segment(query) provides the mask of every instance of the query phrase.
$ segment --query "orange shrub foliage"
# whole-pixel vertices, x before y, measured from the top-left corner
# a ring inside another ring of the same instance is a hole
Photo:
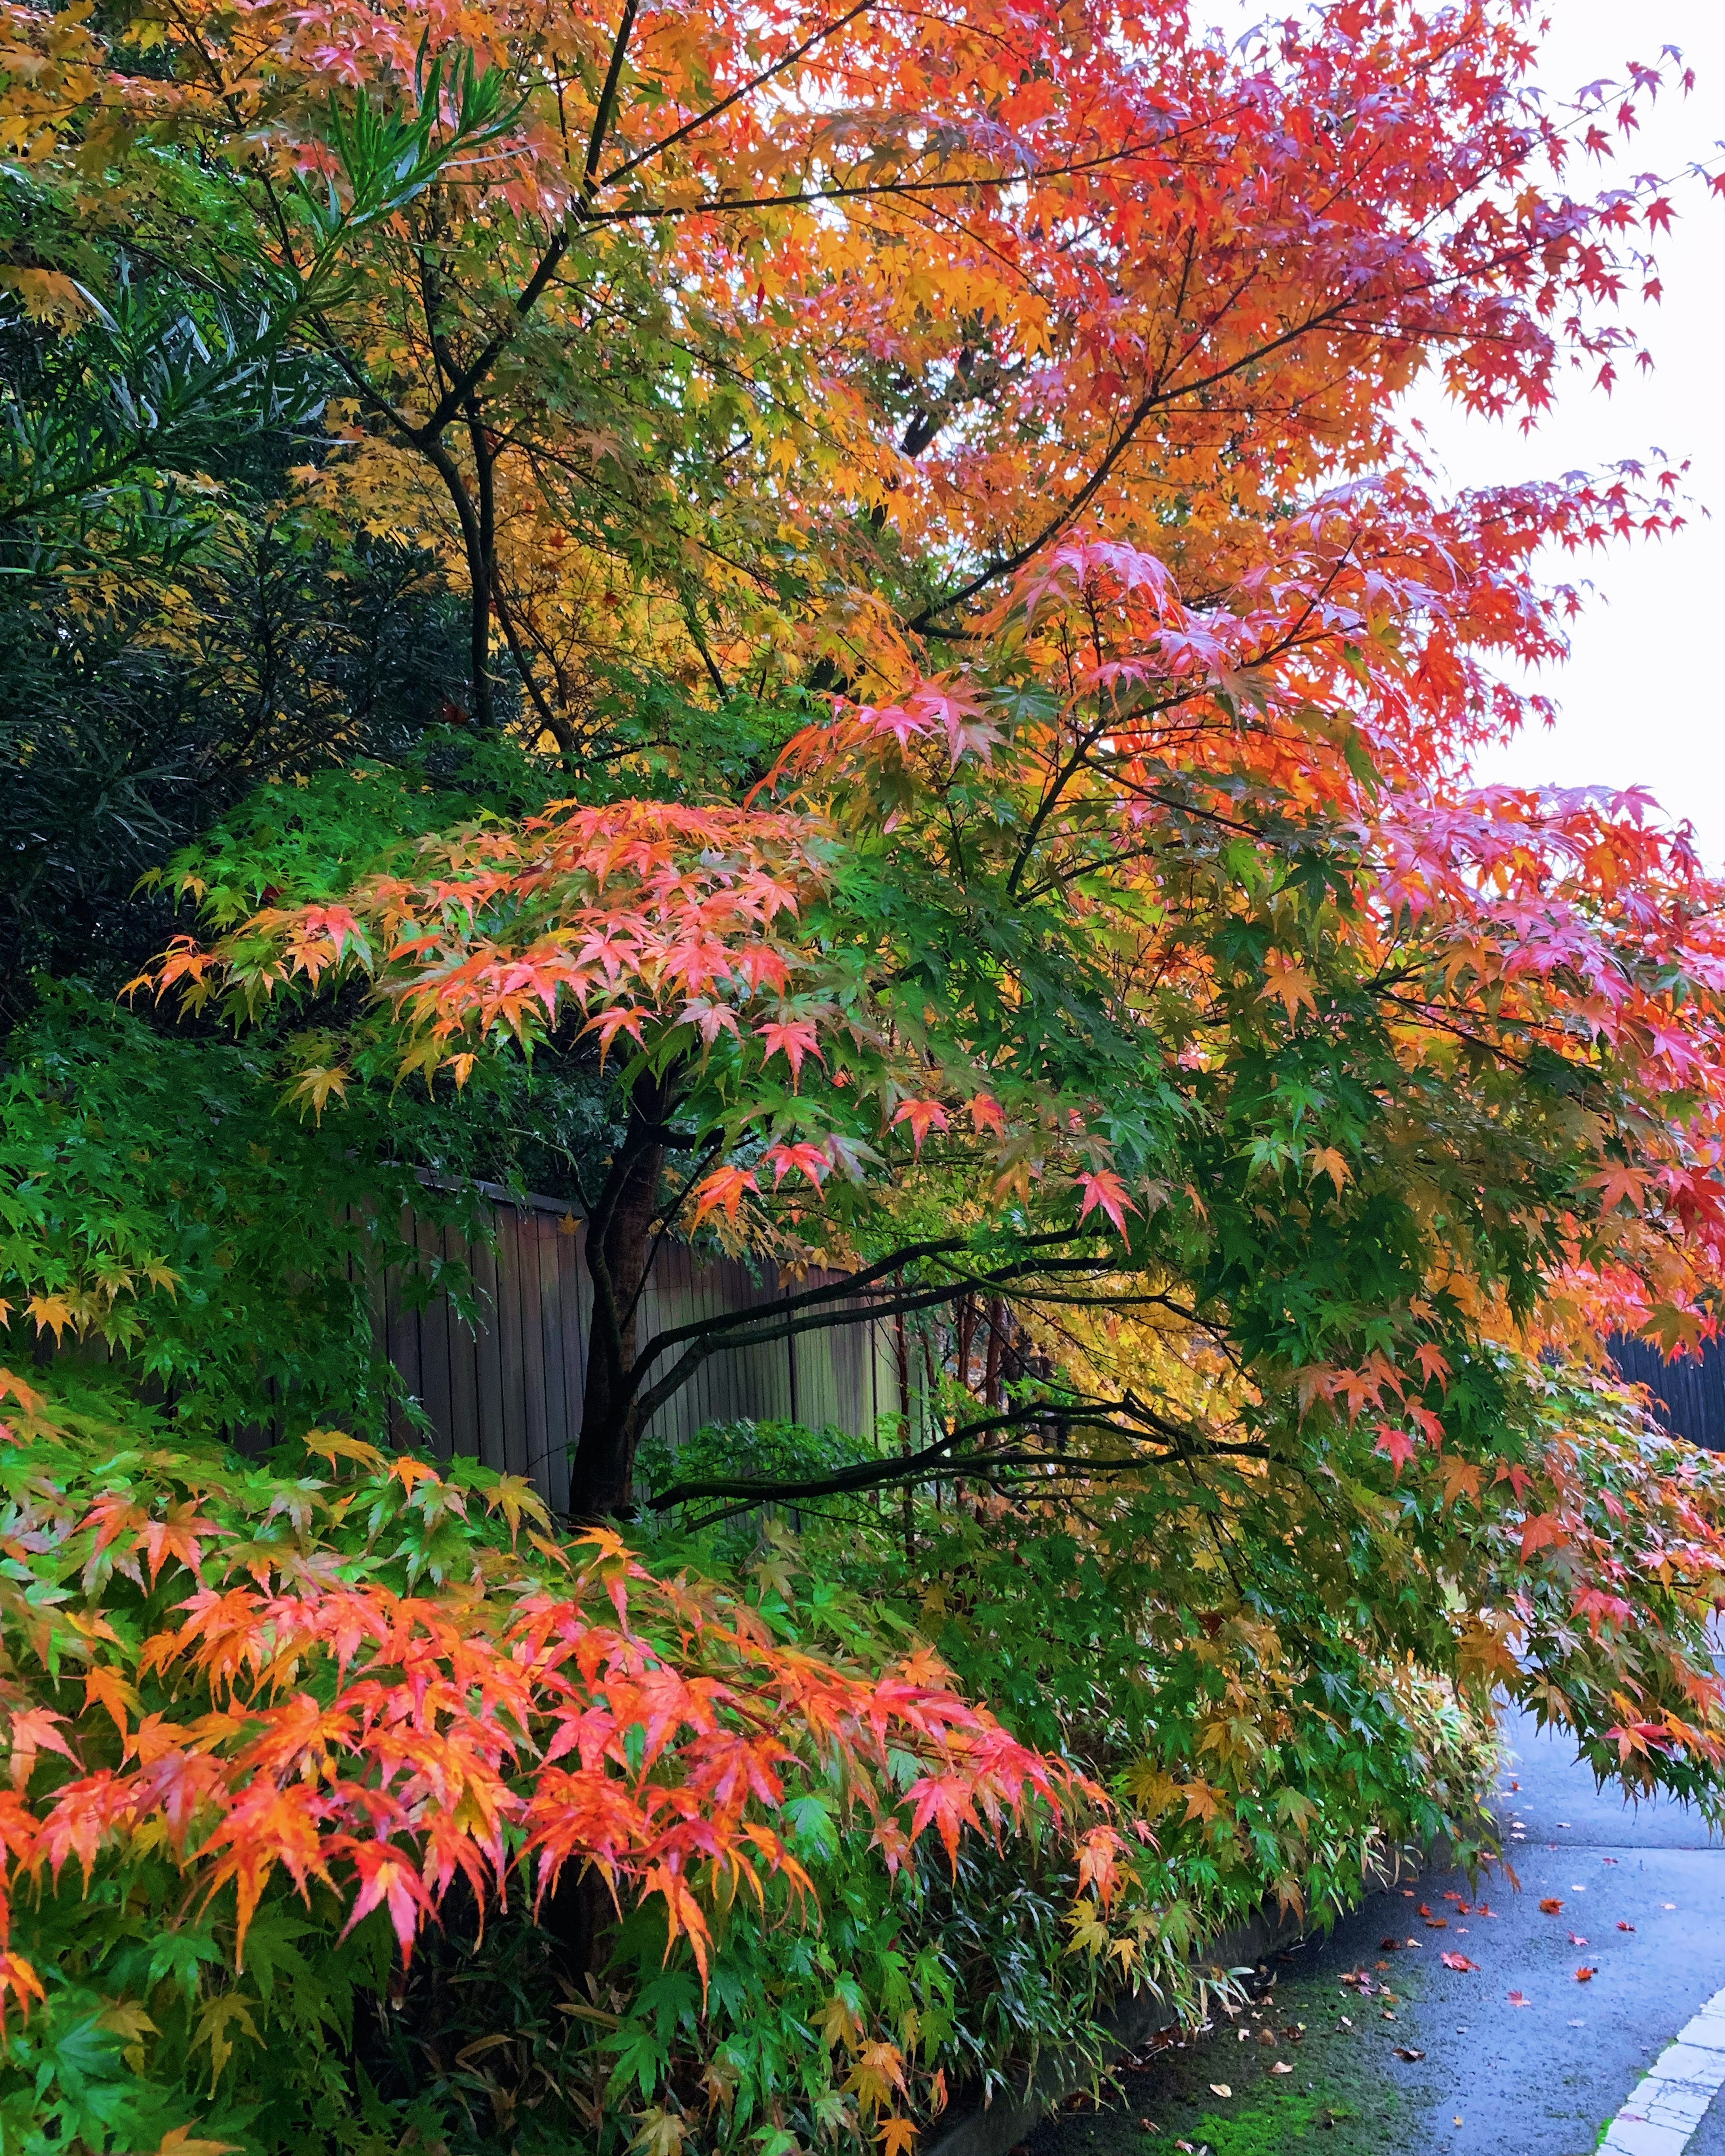
[[[110,1442],[104,1451],[44,1418],[42,1401],[8,1372],[0,1381],[16,1408],[0,1431],[4,1556],[32,1584],[0,1589],[12,1671],[1,1690],[12,1786],[0,1799],[6,1917],[20,1895],[166,1848],[183,1874],[187,1907],[231,1907],[235,1966],[259,1900],[285,1877],[302,1897],[318,1881],[347,1903],[348,1928],[383,1908],[406,1958],[453,1881],[465,1878],[482,1906],[547,1892],[567,1865],[593,1868],[617,1898],[658,1902],[670,1946],[683,1938],[706,1973],[710,1899],[779,1876],[801,1899],[811,1883],[774,1822],[788,1796],[813,1782],[864,1815],[889,1871],[932,1825],[952,1857],[967,1830],[997,1834],[1035,1804],[1081,1820],[1100,1794],[957,1694],[927,1652],[870,1671],[784,1643],[749,1606],[691,1578],[660,1578],[603,1531],[560,1546],[529,1490],[490,1476],[447,1477],[332,1433],[313,1433],[311,1449],[353,1463],[351,1480],[285,1477]],[[1080,1847],[1082,1883],[1106,1901],[1115,1882],[1113,1829],[1089,1820]],[[0,2002],[42,1999],[42,1974],[16,1950],[0,1961]],[[438,1580],[452,1550],[466,1561]]]

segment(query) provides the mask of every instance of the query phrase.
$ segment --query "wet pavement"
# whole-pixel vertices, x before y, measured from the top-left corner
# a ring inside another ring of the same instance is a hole
[[[1122,2099],[1066,2110],[1030,2138],[1031,2156],[1166,2156],[1182,2144],[1219,2156],[1278,2156],[1284,2148],[1351,2156],[1587,2156],[1676,2030],[1725,1985],[1725,1851],[1686,1808],[1658,1802],[1630,1807],[1614,1791],[1599,1792],[1567,1746],[1513,1717],[1506,1728],[1510,1763],[1497,1787],[1507,1863],[1471,1887],[1463,1874],[1433,1874],[1374,1897],[1329,1936],[1277,1958],[1267,1998],[1203,2038],[1158,2053],[1121,2074]],[[1725,2156],[1725,2094],[1720,2095],[1688,2143],[1687,2156]],[[1475,1965],[1445,1967],[1445,1952]]]

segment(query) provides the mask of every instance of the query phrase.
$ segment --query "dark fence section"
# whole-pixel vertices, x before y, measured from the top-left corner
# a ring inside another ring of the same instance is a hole
[[[471,1268],[483,1319],[477,1329],[464,1322],[443,1294],[417,1308],[397,1275],[383,1278],[373,1300],[379,1340],[432,1424],[439,1455],[470,1455],[503,1472],[527,1476],[554,1509],[567,1504],[569,1450],[579,1431],[592,1296],[583,1255],[583,1226],[571,1207],[550,1199],[515,1202],[492,1192],[495,1237],[490,1249],[415,1217],[403,1220],[403,1233],[429,1255]],[[655,1418],[647,1434],[674,1445],[708,1424],[737,1419],[794,1419],[816,1430],[830,1424],[862,1439],[872,1435],[877,1415],[899,1409],[897,1362],[888,1326],[867,1320],[710,1358]],[[642,1301],[637,1337],[644,1345],[664,1328],[760,1306],[793,1286],[817,1286],[834,1276],[815,1272],[783,1284],[769,1265],[759,1279],[737,1260],[697,1261],[681,1244],[663,1243]],[[410,1435],[404,1416],[397,1435]]]
[[[1706,1342],[1700,1359],[1686,1355],[1667,1363],[1656,1348],[1637,1339],[1617,1335],[1609,1345],[1623,1378],[1648,1387],[1656,1418],[1673,1434],[1709,1450],[1725,1450],[1725,1342]]]

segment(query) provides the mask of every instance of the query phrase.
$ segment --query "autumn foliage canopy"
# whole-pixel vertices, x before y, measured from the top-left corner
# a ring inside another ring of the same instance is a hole
[[[526,1064],[586,1089],[603,1139],[565,1147],[595,1299],[570,1501],[589,1538],[382,1582],[327,1553],[367,1503],[429,1533],[469,1502],[442,1475],[341,1439],[358,1481],[270,1500],[261,1523],[22,1489],[13,1540],[80,1554],[82,1717],[18,1698],[6,1839],[15,1885],[121,1847],[169,1848],[198,1894],[234,1893],[234,1951],[269,1880],[388,1912],[405,1950],[459,1878],[480,1898],[537,1892],[567,1865],[650,1903],[701,1971],[719,1905],[807,1883],[777,1820],[797,1775],[834,1777],[890,1868],[932,1822],[956,1874],[962,1830],[1058,1815],[1099,1924],[1129,1827],[1244,1850],[1254,1789],[1288,1776],[1272,1883],[1298,1902],[1316,1877],[1291,1666],[1431,1672],[1477,1699],[1498,1683],[1574,1730],[1600,1770],[1707,1796],[1725,1758],[1725,1706],[1704,1640],[1725,1563],[1712,1473],[1660,1439],[1610,1385],[1606,1342],[1624,1329],[1683,1353],[1714,1337],[1725,1278],[1725,893],[1644,798],[1474,785],[1474,752],[1548,711],[1520,670],[1560,659],[1589,551],[1676,526],[1683,474],[1661,463],[1455,494],[1404,401],[1422,378],[1522,440],[1573,369],[1604,391],[1641,353],[1625,303],[1654,297],[1669,184],[1619,167],[1642,99],[1685,87],[1676,57],[1566,104],[1538,88],[1535,26],[1522,0],[1332,0],[1230,45],[1176,0],[527,8],[173,3],[6,12],[0,141],[25,209],[1,277],[41,350],[39,410],[0,443],[0,536],[90,608],[194,634],[199,555],[254,521],[427,564],[465,640],[438,747],[510,738],[536,777],[527,804],[429,817],[429,766],[366,760],[352,715],[290,768],[304,802],[238,808],[154,875],[181,911],[131,986],[137,1009],[270,1043],[290,1109],[331,1126],[408,1080],[449,1114]],[[933,1631],[954,1578],[978,1684],[1015,1682],[1011,1625],[987,1614],[988,1551],[1059,1527],[1046,1638],[1081,1604],[1083,1655],[1147,1704],[1129,1738],[1085,1694],[1034,1753],[917,1658],[885,1674],[800,1660],[709,1591],[630,1557],[643,1433],[710,1354],[866,1317],[897,1332],[906,1421],[892,1444],[822,1476],[690,1471],[651,1493],[657,1510],[902,1496],[903,1587]],[[105,1247],[19,1229],[5,1258],[21,1324],[132,1339],[175,1285],[168,1224],[104,1291]],[[642,1286],[670,1234],[839,1276],[754,1316],[642,1337]],[[177,1599],[122,1658],[102,1626],[109,1583],[150,1599],[169,1566]],[[1212,1706],[1224,1640],[1239,1712],[1175,1746],[1175,1663]],[[234,476],[234,430],[282,449],[266,513]],[[862,2084],[897,2156],[911,2101],[886,2066]],[[950,1574],[915,1584],[918,1534],[956,1537]],[[928,1346],[916,1444],[907,1327]],[[917,1522],[926,1489],[969,1507]]]

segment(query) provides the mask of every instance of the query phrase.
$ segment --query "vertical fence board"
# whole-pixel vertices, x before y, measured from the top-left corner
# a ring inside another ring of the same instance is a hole
[[[542,1213],[534,1216],[539,1274],[538,1294],[531,1320],[538,1328],[542,1379],[543,1414],[536,1460],[531,1471],[536,1486],[543,1491],[552,1487],[554,1464],[566,1450],[570,1409],[563,1341],[562,1281],[558,1253],[560,1217]]]
[[[423,1220],[403,1224],[427,1256],[469,1266],[480,1318],[475,1327],[459,1319],[442,1291],[418,1311],[408,1304],[398,1277],[377,1280],[367,1288],[377,1337],[433,1422],[439,1456],[473,1455],[501,1471],[526,1476],[555,1510],[567,1506],[569,1452],[579,1434],[592,1300],[584,1261],[584,1228],[567,1205],[547,1199],[520,1204],[490,1189],[493,1240],[469,1245],[454,1227],[440,1231]],[[872,1320],[712,1355],[650,1419],[647,1434],[674,1448],[712,1422],[794,1418],[815,1429],[832,1424],[865,1440],[882,1409],[897,1405],[896,1365],[890,1323]],[[685,1245],[668,1240],[658,1249],[638,1316],[638,1341],[687,1322],[744,1313],[830,1276],[817,1273],[783,1281],[770,1266],[757,1280],[744,1264],[728,1257],[698,1265]],[[662,1378],[680,1352],[672,1348],[651,1373]]]
[[[473,1456],[477,1451],[479,1440],[479,1338],[475,1327],[450,1311],[447,1337],[449,1361],[449,1422],[446,1434],[451,1455]],[[453,1226],[444,1229],[444,1254],[451,1261],[465,1264],[472,1273],[476,1269],[477,1254]]]
[[[500,1351],[501,1447],[496,1455],[484,1455],[487,1464],[509,1474],[525,1472],[527,1453],[525,1414],[521,1303],[521,1216],[515,1208],[497,1209],[497,1304],[495,1322]]]
[[[391,1268],[382,1282],[385,1318],[384,1348],[388,1359],[403,1378],[407,1392],[417,1399],[424,1396],[419,1312],[406,1296],[404,1282],[399,1272]],[[398,1444],[409,1442],[414,1435],[413,1424],[398,1407],[391,1417],[391,1440]],[[403,1208],[398,1226],[403,1240],[415,1240],[417,1222],[410,1209]]]
[[[452,1422],[450,1345],[456,1322],[446,1294],[436,1294],[419,1312],[420,1384],[418,1396],[436,1433],[433,1449],[439,1458],[446,1460],[450,1455]],[[444,1233],[434,1224],[421,1219],[415,1222],[415,1239],[429,1267],[443,1258],[444,1245]]]
[[[564,1373],[564,1419],[552,1446],[544,1491],[555,1510],[565,1509],[568,1499],[570,1455],[579,1431],[586,1373],[585,1350],[588,1336],[585,1301],[586,1282],[582,1236],[572,1216],[565,1212],[558,1216],[555,1252],[558,1284],[559,1348]]]
[[[517,1306],[522,1355],[522,1451],[520,1466],[511,1470],[542,1481],[547,1449],[547,1400],[544,1348],[541,1314],[541,1215],[536,1212],[516,1211],[519,1274]]]
[[[479,1320],[475,1337],[475,1384],[477,1411],[474,1428],[474,1441],[459,1448],[486,1464],[501,1467],[504,1457],[504,1389],[500,1276],[495,1252],[482,1245],[475,1245],[470,1256],[478,1295]],[[499,1224],[499,1241],[502,1240],[502,1224]]]
[[[1709,1450],[1725,1450],[1725,1353],[1717,1343],[1707,1342],[1700,1360],[1687,1356],[1667,1363],[1656,1348],[1640,1340],[1620,1335],[1609,1342],[1610,1351],[1625,1380],[1648,1387],[1656,1418],[1675,1435]]]

